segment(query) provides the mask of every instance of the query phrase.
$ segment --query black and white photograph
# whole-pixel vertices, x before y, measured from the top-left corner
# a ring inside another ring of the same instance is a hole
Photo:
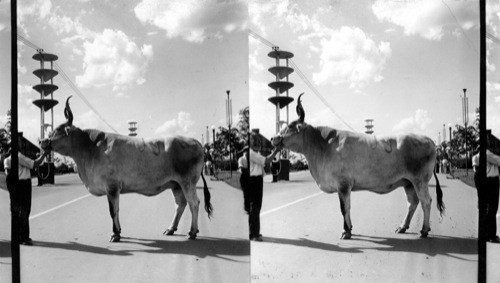
[[[2,1],[2,50],[9,54],[11,34],[17,32],[18,60],[18,110],[19,152],[32,161],[43,155],[42,163],[27,162],[26,168],[31,185],[30,199],[24,199],[21,210],[24,217],[21,235],[11,235],[20,245],[20,274],[22,282],[240,282],[249,281],[249,245],[243,199],[239,183],[236,155],[244,146],[248,129],[248,63],[247,5],[240,1],[17,1],[17,31],[9,30],[9,1]],[[10,223],[8,190],[3,189],[2,194],[2,247],[1,282],[9,282],[12,266],[9,261]],[[8,123],[10,63],[2,65],[1,125]]]
[[[0,282],[500,282],[499,198],[500,134],[500,4],[499,0],[266,0],[103,0],[0,0]]]

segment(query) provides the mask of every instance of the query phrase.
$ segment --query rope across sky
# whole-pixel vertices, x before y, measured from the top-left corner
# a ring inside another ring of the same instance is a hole
[[[334,109],[309,80],[306,75],[302,72],[298,65],[291,58],[290,60],[291,64],[297,74],[300,78],[307,86],[320,100],[343,124],[353,131],[358,132],[354,128],[349,125]],[[250,36],[251,36],[263,44],[271,48],[277,46],[260,35],[253,31],[249,29],[248,32]]]

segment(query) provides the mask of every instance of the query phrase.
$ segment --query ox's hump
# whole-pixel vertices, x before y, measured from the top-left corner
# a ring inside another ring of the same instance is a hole
[[[398,137],[398,151],[400,151],[404,159],[405,164],[408,170],[415,173],[418,171],[423,170],[426,166],[426,164],[434,164],[436,156],[435,144],[431,139],[425,136],[418,135],[412,134],[407,135],[403,135]]]
[[[184,175],[190,172],[196,164],[202,163],[204,158],[203,151],[201,145],[197,140],[180,136],[175,136],[177,137],[167,138],[165,142],[165,150],[171,158],[174,171],[180,174],[180,175]]]

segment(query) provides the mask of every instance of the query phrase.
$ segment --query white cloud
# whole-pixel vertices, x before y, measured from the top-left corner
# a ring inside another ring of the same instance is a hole
[[[410,117],[405,118],[393,127],[393,131],[397,133],[418,133],[422,134],[427,130],[427,126],[431,125],[432,119],[428,115],[428,111],[421,109],[417,109],[414,115]]]
[[[105,29],[102,34],[98,34],[91,42],[86,40],[83,44],[85,54],[83,59],[84,63],[84,74],[76,77],[76,82],[78,86],[83,88],[94,87],[112,86],[114,91],[122,91],[135,84],[141,85],[146,81],[144,77],[149,61],[152,59],[153,53],[151,45],[144,45],[140,48],[125,34],[121,31],[117,31]]]
[[[386,61],[391,55],[391,50],[390,43],[384,42],[376,43],[364,33],[361,29],[348,27],[344,26],[338,30],[330,30],[329,34],[321,40],[320,71],[313,74],[313,79],[316,84],[321,85],[347,83],[353,88],[360,88],[370,82],[378,82],[383,79],[382,72],[384,68]]]
[[[271,15],[278,19],[283,18],[289,10],[289,5],[290,5],[288,0],[284,0],[280,1],[249,1],[248,6],[250,25],[251,23],[251,29],[260,34],[264,36],[266,35],[266,27],[263,23],[262,19],[267,17]]]
[[[3,128],[5,126],[9,119],[7,115],[7,113],[0,113],[0,127]]]
[[[195,134],[192,129],[192,128],[195,123],[192,119],[190,113],[184,112],[182,111],[178,113],[177,118],[164,122],[161,126],[156,129],[155,134],[163,136],[168,136],[179,135],[193,137],[195,136]]]
[[[190,0],[160,1],[162,0],[143,0],[134,9],[136,17],[143,23],[147,23],[158,27],[166,31],[166,37],[171,38],[180,37],[190,42],[200,43],[209,37],[221,38],[221,32],[228,33],[237,30],[242,30],[246,28],[247,10],[247,4],[243,1],[224,1],[208,0],[204,1]]]
[[[75,116],[73,124],[81,129],[96,129],[106,131],[108,131],[109,127],[92,111],[90,110],[82,114]],[[66,121],[65,117],[64,119],[60,121]]]
[[[417,34],[429,40],[440,40],[446,32],[447,28],[451,28],[449,32],[452,33],[457,26],[457,21],[463,30],[468,30],[474,27],[477,23],[478,14],[477,3],[472,1],[461,1],[445,2],[433,0],[405,1],[393,1],[377,0],[372,7],[372,11],[379,20],[391,22],[403,28],[406,35],[412,35]]]
[[[250,49],[248,62],[249,66],[249,69],[255,73],[259,73],[265,70],[265,68],[263,64],[259,62],[259,58],[261,51],[262,53],[263,48],[259,45],[258,44],[254,38],[250,37],[249,44],[253,47]]]

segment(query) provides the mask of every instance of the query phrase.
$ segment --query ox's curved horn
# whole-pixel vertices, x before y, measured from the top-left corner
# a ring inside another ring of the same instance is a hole
[[[64,114],[67,120],[68,120],[67,123],[68,125],[72,125],[73,117],[73,115],[69,105],[69,99],[73,96],[69,96],[67,99],[66,104],[64,111]]]
[[[301,96],[305,93],[303,93],[299,95],[296,108],[297,114],[299,117],[301,122],[304,122],[305,114],[305,112],[302,106],[301,101]]]

